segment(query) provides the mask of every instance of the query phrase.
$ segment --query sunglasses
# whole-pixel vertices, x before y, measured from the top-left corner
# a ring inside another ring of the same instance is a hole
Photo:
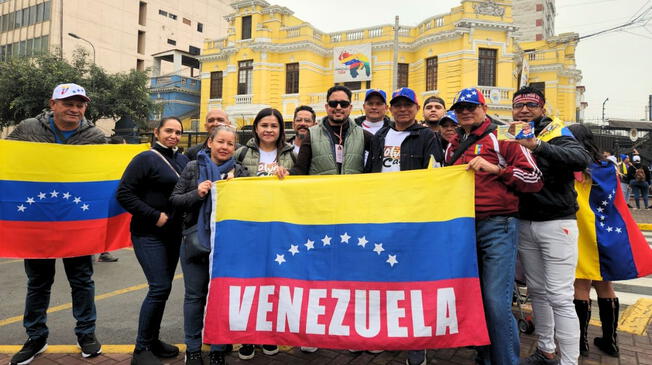
[[[456,113],[461,113],[464,111],[474,112],[477,108],[480,105],[478,104],[469,103],[467,104],[460,104],[456,105],[453,109]]]
[[[518,110],[523,108],[524,106],[528,108],[529,109],[533,109],[541,107],[542,106],[538,103],[534,102],[528,102],[526,103],[517,103],[513,104],[513,109],[517,109]]]
[[[350,106],[352,104],[348,101],[344,100],[332,100],[327,103],[331,108],[335,108],[339,105],[338,104],[343,108],[346,108]]]

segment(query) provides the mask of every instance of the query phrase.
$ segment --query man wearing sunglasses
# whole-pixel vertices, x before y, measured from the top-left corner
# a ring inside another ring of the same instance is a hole
[[[360,127],[349,118],[352,109],[351,100],[351,91],[343,86],[337,85],[330,88],[327,92],[327,102],[325,106],[327,116],[318,124],[310,128],[301,145],[296,163],[289,173],[293,175],[319,175],[352,174],[363,172],[365,156],[368,152],[373,135]]]
[[[576,364],[578,359],[580,328],[574,305],[574,281],[578,250],[577,245],[578,231],[576,219],[577,206],[573,172],[585,170],[590,163],[590,157],[580,143],[570,136],[561,135],[545,142],[537,138],[522,139],[517,141],[532,152],[543,175],[544,185],[540,192],[521,194],[519,212],[519,256],[525,270],[528,292],[531,297],[536,331],[539,336],[536,352],[525,360],[524,364]],[[534,122],[536,136],[540,136],[553,120],[545,116],[545,96],[538,90],[526,86],[513,94],[513,117],[515,121]],[[555,336],[559,346],[561,359],[555,357]]]
[[[459,92],[451,108],[456,114],[460,128],[457,135],[450,142],[446,151],[446,161],[447,165],[467,164],[475,173],[475,193],[476,239],[480,280],[486,320],[491,345],[478,348],[477,364],[519,364],[519,333],[511,309],[518,236],[517,221],[519,202],[516,192],[532,192],[540,190],[542,186],[541,175],[529,151],[517,143],[503,140],[498,141],[496,130],[487,116],[487,106],[482,92],[475,88],[466,88]]]

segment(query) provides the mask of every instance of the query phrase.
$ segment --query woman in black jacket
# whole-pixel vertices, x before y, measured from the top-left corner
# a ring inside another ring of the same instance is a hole
[[[187,229],[196,225],[199,241],[207,247],[211,247],[210,238],[210,215],[212,207],[210,192],[214,181],[249,175],[247,169],[233,158],[236,144],[236,132],[231,126],[218,126],[210,132],[207,142],[208,149],[202,150],[198,153],[197,160],[189,163],[183,171],[170,199],[173,206],[180,211],[185,212],[184,227]],[[184,321],[185,343],[187,347],[186,356],[186,365],[203,365],[201,354],[203,321],[209,280],[209,254],[193,250],[193,246],[184,240],[181,246],[180,257],[181,265],[184,275],[185,292],[184,297]],[[212,345],[209,356],[210,364],[224,364],[225,345]]]
[[[131,364],[136,365],[162,364],[157,357],[176,357],[179,351],[177,347],[162,342],[159,338],[160,325],[167,300],[171,291],[172,282],[179,256],[182,222],[180,214],[176,214],[172,206],[169,202],[169,198],[181,172],[188,162],[188,158],[180,153],[177,147],[182,131],[182,126],[179,118],[169,117],[161,120],[154,132],[156,141],[151,150],[140,153],[130,162],[123,175],[117,191],[117,200],[132,216],[130,228],[134,251],[148,281],[149,289],[140,309],[137,340]]]

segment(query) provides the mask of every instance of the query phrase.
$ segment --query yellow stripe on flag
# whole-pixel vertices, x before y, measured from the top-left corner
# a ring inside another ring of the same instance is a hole
[[[577,222],[579,231],[578,244],[578,263],[576,269],[576,278],[596,280],[602,280],[600,269],[599,253],[597,245],[595,222],[595,214],[591,209],[589,203],[589,197],[591,189],[591,178],[586,178],[584,182],[575,182],[575,188],[578,194],[577,201],[579,206],[579,210],[577,214]]]
[[[149,145],[143,144],[138,145],[128,144],[85,145],[68,145],[49,143],[41,143],[4,140],[0,140],[0,154],[5,162],[0,165],[0,180],[28,181],[39,182],[82,182],[116,180],[120,179],[127,165],[136,154],[149,149]]]
[[[463,217],[474,217],[474,173],[466,170],[466,164],[450,167],[389,173],[319,176],[290,176],[281,181],[276,177],[241,178],[217,183],[217,204],[216,221],[241,220],[263,222],[275,221],[306,225],[319,224],[416,222],[446,221]],[[439,202],[425,210],[414,210],[424,201]],[[288,204],[292,201],[311,201],[310,205]]]

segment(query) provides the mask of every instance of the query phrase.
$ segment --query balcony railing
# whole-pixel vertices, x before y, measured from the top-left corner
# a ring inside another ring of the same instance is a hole
[[[488,103],[495,104],[500,104],[507,103],[511,102],[510,89],[506,88],[493,87],[485,86],[478,86],[478,88],[482,93]]]
[[[242,95],[236,95],[235,98],[235,103],[238,104],[251,104],[253,99],[253,95],[251,94],[244,94]]]

